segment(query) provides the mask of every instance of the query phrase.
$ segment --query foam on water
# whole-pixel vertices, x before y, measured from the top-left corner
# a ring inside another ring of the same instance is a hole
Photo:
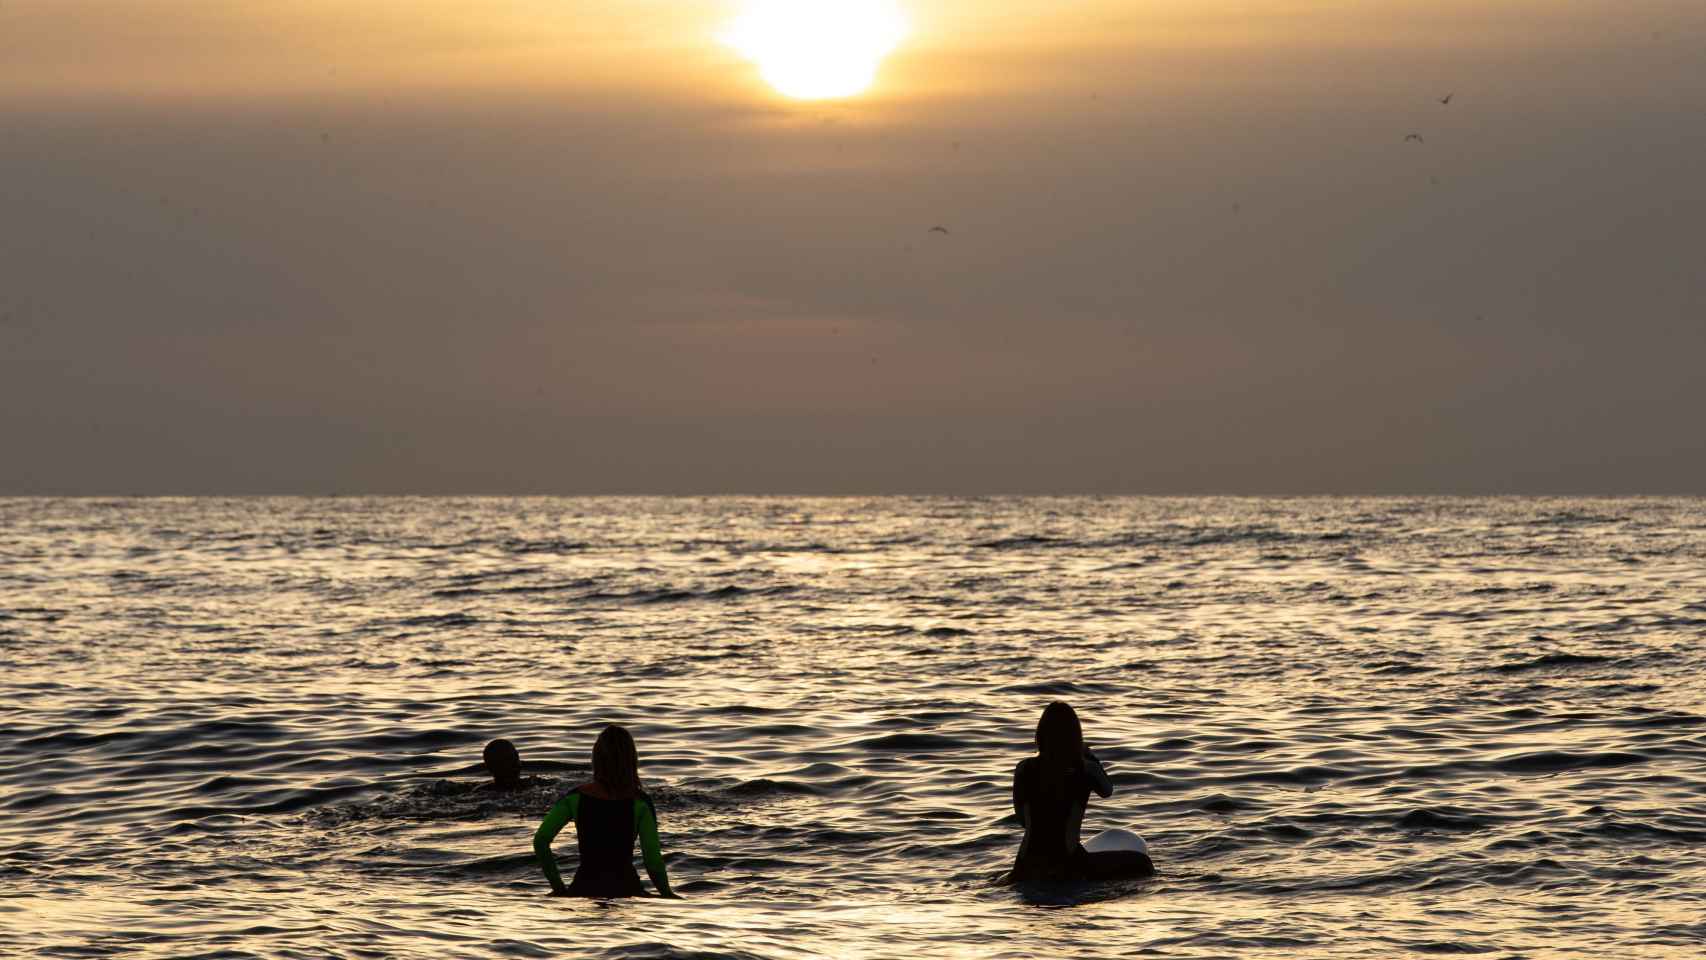
[[[768,499],[454,499],[0,500],[0,954],[59,956],[383,957],[495,956],[728,957],[1058,956],[1291,954],[1360,957],[1452,953],[1534,958],[1696,956],[1706,933],[1706,503],[1698,500],[1210,499]],[[1018,843],[1007,791],[1040,706],[1056,697],[1075,703],[1118,791],[1093,805],[1085,829],[1134,828],[1150,842],[1163,876],[1156,883],[1043,892],[991,887]],[[554,798],[584,777],[592,737],[610,720],[632,726],[658,807],[672,874],[687,901],[603,904],[547,899],[529,847],[533,827]],[[531,780],[512,796],[474,790],[480,745],[500,735],[519,744]]]

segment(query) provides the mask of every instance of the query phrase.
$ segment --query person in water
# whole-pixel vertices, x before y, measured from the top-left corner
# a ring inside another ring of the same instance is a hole
[[[634,839],[639,838],[647,871],[660,897],[677,898],[670,887],[658,837],[654,802],[642,791],[637,771],[637,750],[627,729],[614,724],[606,727],[597,739],[592,753],[593,780],[576,788],[551,807],[534,836],[534,851],[555,895],[613,898],[646,895],[632,861]],[[573,880],[565,887],[551,849],[551,842],[569,821],[575,822],[580,857]]]
[[[1112,784],[1095,755],[1084,745],[1080,720],[1071,706],[1058,700],[1045,707],[1035,731],[1036,756],[1020,761],[1014,772],[1013,805],[1026,830],[1009,878],[1010,882],[1129,879],[1153,876],[1156,870],[1148,854],[1134,850],[1087,852],[1078,838],[1091,790],[1104,799],[1112,795]]]
[[[485,746],[482,757],[484,766],[493,779],[488,789],[498,792],[512,792],[521,788],[521,762],[518,751],[511,741],[501,738],[492,741]]]

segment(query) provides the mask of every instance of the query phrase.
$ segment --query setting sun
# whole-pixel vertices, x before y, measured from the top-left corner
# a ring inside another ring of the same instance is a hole
[[[764,79],[781,94],[796,99],[829,99],[855,95],[871,87],[883,58],[897,46],[907,33],[906,17],[892,0],[753,0],[720,38],[757,65]]]

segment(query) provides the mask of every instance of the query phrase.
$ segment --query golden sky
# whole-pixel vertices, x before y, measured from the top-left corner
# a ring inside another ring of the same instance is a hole
[[[1049,3],[900,0],[911,28],[864,95],[809,103],[781,97],[741,54],[719,40],[744,3],[543,0],[0,0],[0,431],[14,452],[0,490],[679,490],[1648,491],[1688,489],[1706,470],[1696,413],[1706,406],[1706,300],[1698,267],[1706,162],[1706,5],[1694,0],[1089,0]]]
[[[265,0],[9,0],[0,11],[0,89],[10,99],[55,95],[224,98],[389,92],[625,90],[631,95],[714,99],[741,96],[750,90],[750,68],[715,36],[741,13],[741,0],[587,2],[575,0]],[[901,4],[912,28],[881,92],[894,96],[950,90],[981,91],[1067,85],[1071,79],[1106,81],[1146,78],[1174,85],[1162,70],[1198,68],[1243,72],[1255,64],[1318,50],[1355,50],[1366,55],[1447,50],[1467,60],[1487,51],[1522,59],[1544,48],[1605,47],[1667,27],[1699,29],[1698,7],[1683,0],[1075,0],[1046,4],[977,0],[910,0]],[[1236,51],[1237,63],[1219,62]]]

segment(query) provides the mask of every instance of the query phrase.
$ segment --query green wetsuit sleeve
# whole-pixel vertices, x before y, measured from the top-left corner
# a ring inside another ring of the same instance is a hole
[[[537,860],[554,892],[562,894],[567,892],[551,849],[551,843],[566,824],[576,819],[578,814],[579,796],[578,791],[569,794],[557,802],[546,815],[535,834],[533,844]]]
[[[648,800],[635,799],[635,814],[645,867],[660,896],[675,897],[670,887],[657,830],[657,821],[654,807]]]

